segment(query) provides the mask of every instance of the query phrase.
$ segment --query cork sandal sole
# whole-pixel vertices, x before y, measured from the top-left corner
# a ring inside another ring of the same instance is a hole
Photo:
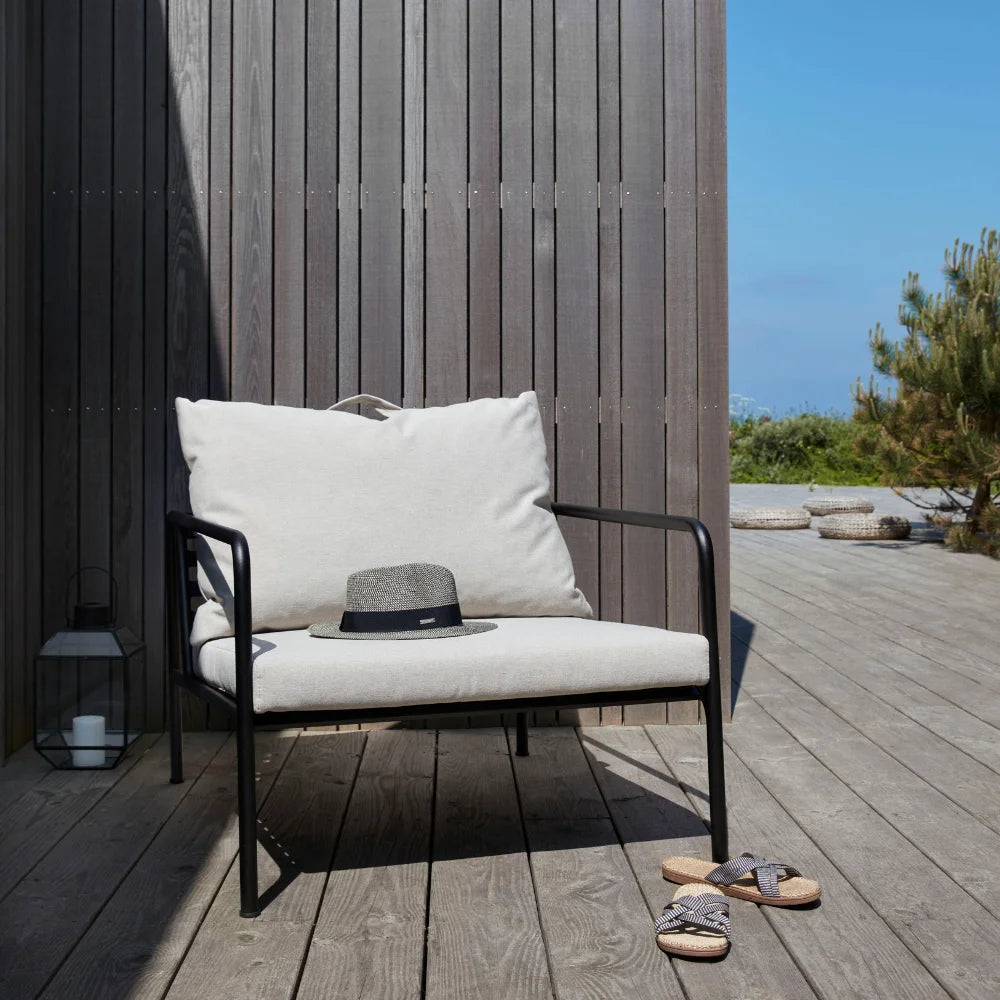
[[[726,954],[730,945],[729,937],[725,933],[700,929],[688,926],[687,929],[678,929],[656,934],[658,948],[669,954],[686,957],[718,957]],[[715,887],[688,884],[680,886],[675,893],[673,898],[674,902],[689,897],[705,895],[721,895]]]
[[[705,884],[726,895],[766,905],[783,906],[797,906],[813,902],[821,896],[821,887],[816,881],[800,876],[792,876],[780,879],[778,883],[780,897],[765,896],[760,890],[752,873],[726,885],[710,883],[706,876],[720,866],[715,863],[696,858],[677,856],[664,858],[662,865],[663,876],[670,881],[683,884]]]

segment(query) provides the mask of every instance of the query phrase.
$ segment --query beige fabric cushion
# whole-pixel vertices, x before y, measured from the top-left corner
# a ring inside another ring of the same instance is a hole
[[[651,688],[707,683],[709,673],[708,644],[704,636],[635,625],[559,617],[555,618],[496,618],[497,629],[469,636],[394,642],[348,642],[310,637],[305,630],[267,633],[253,637],[254,708],[256,712],[387,707]],[[230,693],[235,693],[234,638],[223,638],[208,643],[199,650],[196,670],[208,683]]]
[[[181,446],[190,471],[190,501],[194,515],[243,531],[250,546],[254,631],[299,629],[320,621],[340,621],[348,575],[355,570],[411,562],[444,564],[454,573],[463,614],[468,617],[517,616],[591,616],[590,606],[576,586],[571,559],[551,509],[545,444],[535,394],[529,391],[514,399],[485,399],[444,407],[387,411],[382,422],[355,414],[233,402],[176,400]],[[211,541],[202,547],[199,580],[207,601],[196,613],[192,634],[195,644],[232,633],[232,568],[229,547]]]

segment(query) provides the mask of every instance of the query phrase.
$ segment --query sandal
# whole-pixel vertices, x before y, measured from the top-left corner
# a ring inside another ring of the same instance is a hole
[[[716,865],[712,862],[690,857],[666,857],[661,865],[664,878],[684,884],[703,883],[715,886],[727,895],[759,903],[780,906],[801,905],[815,901],[821,895],[821,887],[816,881],[802,877],[798,869],[783,863],[771,862],[747,852],[721,865]]]
[[[723,955],[727,952],[730,942],[729,904],[723,895],[712,887],[684,885],[678,888],[672,900],[654,924],[658,946],[666,953],[690,957],[710,957]]]

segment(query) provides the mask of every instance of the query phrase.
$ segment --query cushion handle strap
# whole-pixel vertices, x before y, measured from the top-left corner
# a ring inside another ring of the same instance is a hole
[[[346,398],[335,403],[327,408],[329,410],[340,410],[352,405],[369,405],[388,410],[398,410],[402,408],[398,405],[376,396],[362,393]]]

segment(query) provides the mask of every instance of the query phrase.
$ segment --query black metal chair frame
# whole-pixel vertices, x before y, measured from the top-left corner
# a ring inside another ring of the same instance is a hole
[[[604,692],[581,695],[402,706],[378,709],[256,713],[253,708],[253,678],[250,552],[242,532],[175,511],[167,513],[167,579],[169,660],[168,707],[171,759],[171,783],[183,781],[179,691],[183,689],[234,716],[236,733],[241,917],[254,917],[260,913],[256,855],[255,729],[268,726],[323,725],[433,717],[456,713],[513,712],[516,717],[516,754],[528,755],[527,711],[696,699],[703,704],[706,724],[712,858],[721,863],[729,858],[725,793],[720,665],[713,544],[707,528],[699,519],[683,516],[615,510],[553,502],[555,515],[690,533],[697,546],[701,632],[709,643],[710,677],[705,685]],[[189,639],[192,616],[192,600],[199,592],[190,572],[196,556],[187,543],[199,535],[217,540],[231,547],[234,578],[236,689],[235,697],[208,684],[195,674],[193,652]]]

